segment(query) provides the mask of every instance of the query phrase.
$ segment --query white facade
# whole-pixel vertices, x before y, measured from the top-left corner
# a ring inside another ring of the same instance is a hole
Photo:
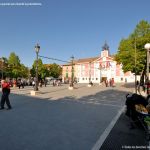
[[[88,83],[91,81],[94,83],[99,83],[106,80],[108,81],[113,78],[114,82],[134,82],[135,80],[135,76],[130,71],[125,73],[123,72],[122,68],[122,64],[118,65],[116,61],[114,61],[113,57],[109,56],[109,50],[105,48],[108,48],[109,48],[106,43],[103,48],[104,48],[101,52],[101,54],[99,57],[80,59],[76,61],[75,60],[74,71],[74,77],[77,81],[79,83]],[[65,68],[66,66],[63,66],[63,77],[65,80]],[[138,75],[137,79],[138,81],[140,77]],[[69,65],[67,66],[68,68],[69,66]],[[71,68],[71,66],[69,67]],[[71,69],[69,70],[71,71]]]

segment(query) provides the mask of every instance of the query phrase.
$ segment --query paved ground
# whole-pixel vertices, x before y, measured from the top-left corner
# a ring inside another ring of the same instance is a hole
[[[134,128],[131,128],[131,125],[128,117],[124,115],[126,114],[123,112],[117,121],[115,125],[107,137],[100,149],[101,150],[124,150],[129,149],[127,150],[135,149],[142,150],[142,149],[146,150],[150,149],[149,142],[146,138],[146,133],[143,128],[140,124],[136,125],[134,123]]]
[[[1,130],[0,135],[0,149],[3,150],[67,150],[95,150],[99,148],[105,139],[100,137],[105,137],[106,132],[105,131],[110,125],[116,117],[124,105],[125,101],[125,95],[129,92],[133,92],[134,89],[130,87],[130,88],[119,85],[113,88],[108,87],[108,88],[97,85],[90,88],[83,84],[81,85],[76,85],[76,89],[72,90],[68,90],[68,85],[65,85],[58,87],[47,86],[40,89],[41,93],[35,96],[30,96],[31,87],[26,87],[23,89],[12,89],[12,93],[10,96],[11,103],[14,109],[7,111],[9,110],[0,111],[0,126]]]

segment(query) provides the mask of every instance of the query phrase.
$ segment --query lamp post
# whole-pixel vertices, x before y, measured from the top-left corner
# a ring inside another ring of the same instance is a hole
[[[74,70],[73,66],[74,60],[74,56],[72,56],[71,59],[71,63],[72,67],[71,72],[71,82],[70,87],[73,87],[73,80],[74,76],[73,78],[74,74]]]
[[[40,48],[39,44],[38,43],[35,47],[36,55],[36,77],[35,86],[34,90],[37,91],[38,91],[38,55]]]
[[[137,72],[136,70],[137,66],[136,68],[137,61],[137,57],[136,44],[136,37],[135,37],[134,50],[135,56],[134,60],[135,66],[135,92],[137,95]]]
[[[148,93],[149,95],[148,90],[149,76],[149,57],[150,47],[150,43],[147,43],[147,45],[146,43],[144,47],[147,51],[147,69],[146,73],[147,79],[146,78],[147,88],[147,95]]]

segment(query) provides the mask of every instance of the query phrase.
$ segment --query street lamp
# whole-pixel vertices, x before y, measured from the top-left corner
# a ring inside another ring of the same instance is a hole
[[[36,55],[36,77],[35,86],[34,90],[37,91],[38,91],[38,55],[40,48],[39,44],[38,43],[35,47]]]
[[[137,62],[137,56],[136,43],[136,38],[135,36],[134,49],[134,54],[135,56],[134,61],[135,65],[134,63],[135,67],[134,65],[135,69],[135,92],[137,95],[137,70],[136,72],[137,66],[136,68]]]
[[[146,73],[147,79],[146,78],[147,88],[147,94],[149,94],[148,84],[149,82],[149,57],[150,47],[150,43],[147,43],[147,45],[146,43],[144,47],[147,51],[147,69]]]
[[[150,47],[150,43],[147,43],[147,45],[146,43],[144,47],[147,51],[147,83],[149,80],[149,57]]]
[[[71,59],[72,70],[71,71],[72,75],[71,73],[71,82],[70,87],[73,87],[73,80],[74,70],[73,66],[74,60],[74,56],[72,56]]]

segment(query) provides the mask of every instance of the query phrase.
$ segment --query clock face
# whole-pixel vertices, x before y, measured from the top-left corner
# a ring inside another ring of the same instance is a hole
[[[106,57],[103,57],[103,61],[106,61]]]

